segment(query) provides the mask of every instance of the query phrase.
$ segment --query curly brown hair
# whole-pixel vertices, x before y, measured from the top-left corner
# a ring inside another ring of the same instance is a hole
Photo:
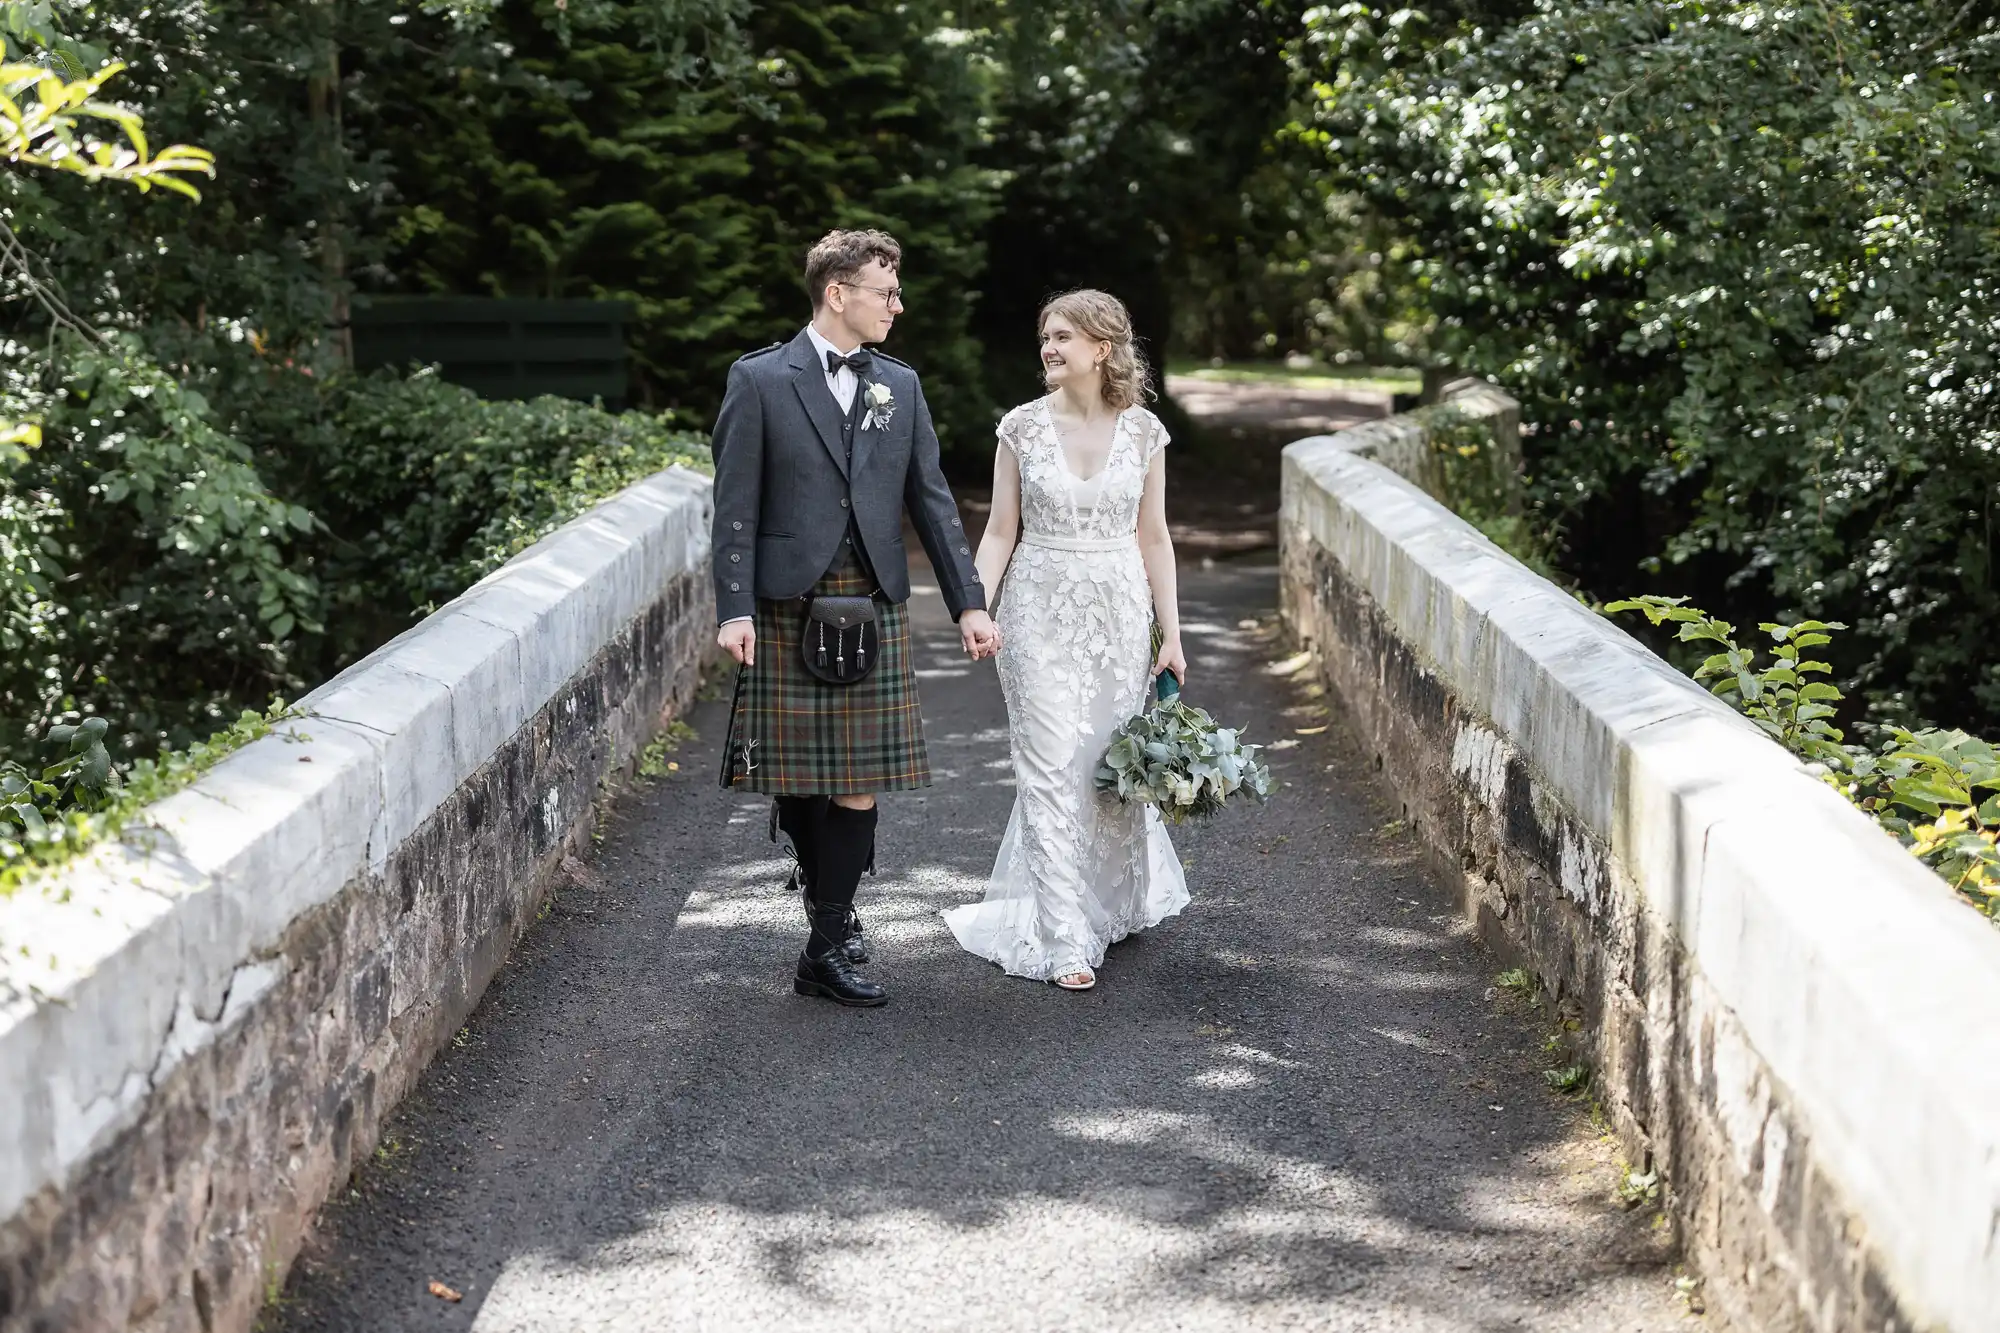
[[[816,312],[824,303],[827,285],[837,281],[851,281],[872,261],[878,259],[892,271],[899,271],[902,252],[900,245],[891,235],[878,230],[835,230],[822,237],[807,253],[804,278]]]
[[[1062,316],[1085,338],[1110,344],[1109,352],[1101,367],[1103,400],[1114,409],[1121,411],[1156,396],[1149,367],[1138,349],[1129,312],[1120,299],[1096,289],[1079,289],[1054,296],[1043,303],[1036,328],[1039,334],[1053,314]]]

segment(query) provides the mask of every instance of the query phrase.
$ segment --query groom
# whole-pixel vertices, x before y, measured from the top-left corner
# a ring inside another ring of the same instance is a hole
[[[776,821],[792,842],[811,929],[795,975],[795,991],[855,1006],[883,1005],[887,991],[855,970],[868,957],[853,903],[860,876],[873,865],[877,793],[930,785],[913,670],[906,605],[910,592],[902,520],[907,509],[970,656],[991,656],[999,643],[957,508],[940,470],[938,442],[916,372],[899,360],[867,349],[887,336],[901,307],[899,243],[880,231],[833,231],[811,248],[804,275],[814,305],[811,323],[789,342],[747,355],[732,366],[713,438],[715,475],[712,553],[721,645],[742,667],[725,755],[724,785],[776,797]],[[828,684],[807,671],[801,659],[806,597],[872,595],[881,634],[876,667],[854,684]]]

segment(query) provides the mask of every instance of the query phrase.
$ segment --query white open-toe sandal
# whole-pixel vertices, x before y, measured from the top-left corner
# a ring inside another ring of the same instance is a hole
[[[1085,969],[1054,978],[1054,984],[1063,989],[1075,991],[1089,990],[1096,985],[1096,978],[1093,972],[1088,969]]]

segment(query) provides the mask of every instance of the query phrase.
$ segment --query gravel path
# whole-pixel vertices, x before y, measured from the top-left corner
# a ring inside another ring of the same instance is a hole
[[[1229,565],[1185,571],[1194,698],[1288,746],[1272,756],[1284,787],[1271,807],[1179,834],[1196,902],[1184,916],[1114,949],[1096,991],[1078,995],[1013,979],[955,949],[937,913],[980,892],[1011,800],[1001,700],[990,664],[965,665],[933,591],[915,600],[936,787],[884,800],[881,878],[864,882],[861,903],[892,1003],[860,1012],[792,996],[788,978],[803,929],[759,802],[713,788],[722,705],[700,705],[678,772],[623,799],[590,866],[522,945],[468,1026],[389,1125],[382,1150],[322,1223],[266,1324],[280,1330],[723,1330],[828,1326],[901,1330],[1658,1330],[1686,1323],[1658,1229],[1612,1202],[1619,1173],[1580,1109],[1542,1086],[1538,1030],[1489,995],[1496,964],[1445,916],[1409,842],[1384,829],[1394,811],[1298,674],[1274,672],[1272,567]],[[433,1279],[464,1293],[455,1305],[426,1292]]]

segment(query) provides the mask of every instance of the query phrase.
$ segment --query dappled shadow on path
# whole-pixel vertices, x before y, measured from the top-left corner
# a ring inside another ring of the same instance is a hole
[[[624,803],[589,872],[534,934],[389,1130],[390,1149],[328,1217],[274,1320],[284,1329],[531,1329],[781,1328],[836,1315],[886,1328],[1143,1328],[1656,1329],[1679,1319],[1645,1221],[1615,1209],[1604,1151],[1538,1083],[1530,1031],[1484,998],[1492,966],[1422,886],[1414,848],[1379,831],[1388,813],[1299,681],[1270,673],[1269,567],[1189,571],[1190,696],[1273,741],[1284,790],[1268,811],[1176,833],[1196,901],[1184,916],[1113,948],[1098,991],[1077,995],[1011,978],[957,950],[937,913],[980,893],[1012,797],[1002,711],[989,666],[962,670],[933,595],[918,601],[924,689],[937,786],[885,800],[881,878],[864,885],[862,906],[895,998],[884,1011],[849,1011],[792,996],[787,981],[803,925],[758,801],[713,790],[711,742],[688,747],[677,775]],[[459,1306],[423,1294],[433,1277],[467,1293]],[[719,735],[719,704],[696,714],[703,736]]]

